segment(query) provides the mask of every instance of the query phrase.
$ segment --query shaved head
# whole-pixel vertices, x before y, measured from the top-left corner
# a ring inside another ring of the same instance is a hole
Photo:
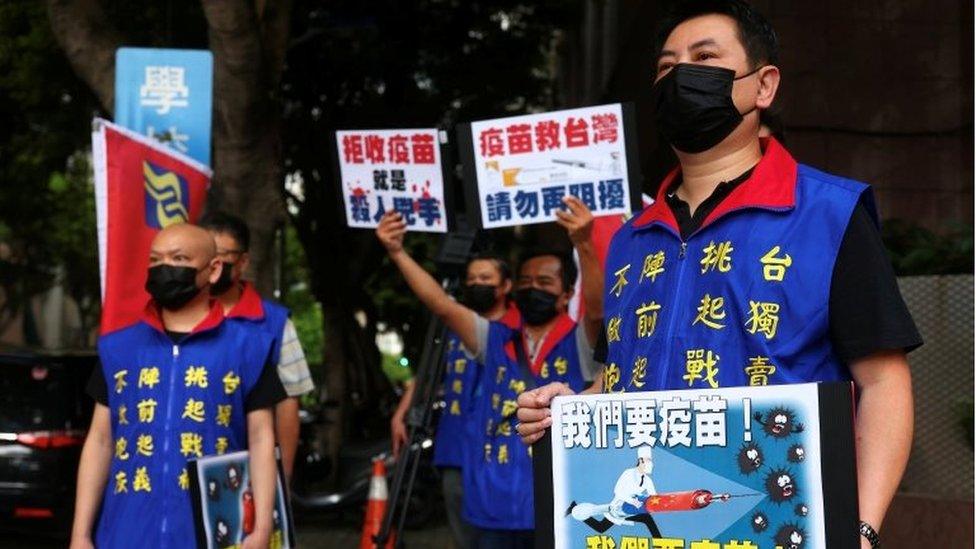
[[[157,234],[153,240],[151,247],[151,259],[156,253],[160,256],[169,255],[180,252],[190,259],[188,263],[198,268],[207,265],[216,256],[216,246],[212,234],[201,227],[187,223],[182,223],[168,226]]]

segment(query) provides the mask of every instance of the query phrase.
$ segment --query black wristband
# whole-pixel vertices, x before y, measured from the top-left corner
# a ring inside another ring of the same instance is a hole
[[[859,527],[859,531],[860,535],[867,539],[873,549],[878,549],[881,545],[881,540],[876,530],[866,522],[860,520]]]

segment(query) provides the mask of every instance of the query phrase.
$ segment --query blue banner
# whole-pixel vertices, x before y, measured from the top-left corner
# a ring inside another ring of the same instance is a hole
[[[210,140],[212,111],[213,63],[212,52],[205,50],[188,50],[141,48],[119,48],[116,53],[115,102],[115,123],[156,139],[206,165],[210,165]]]

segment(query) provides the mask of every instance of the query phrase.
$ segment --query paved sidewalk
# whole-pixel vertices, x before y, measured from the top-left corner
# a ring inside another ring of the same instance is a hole
[[[361,534],[361,524],[349,517],[342,518],[328,515],[323,515],[304,519],[296,525],[298,547],[304,549],[345,549],[358,547]],[[450,532],[446,522],[436,522],[424,528],[415,530],[406,530],[403,540],[405,549],[451,549]]]

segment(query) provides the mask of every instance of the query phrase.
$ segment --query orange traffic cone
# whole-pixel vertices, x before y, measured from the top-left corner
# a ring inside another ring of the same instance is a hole
[[[372,538],[379,533],[382,527],[382,522],[386,509],[388,494],[385,465],[383,459],[375,459],[373,463],[373,470],[371,478],[366,512],[359,549],[375,549],[377,545]],[[391,529],[385,548],[392,549],[395,541],[394,533]]]

